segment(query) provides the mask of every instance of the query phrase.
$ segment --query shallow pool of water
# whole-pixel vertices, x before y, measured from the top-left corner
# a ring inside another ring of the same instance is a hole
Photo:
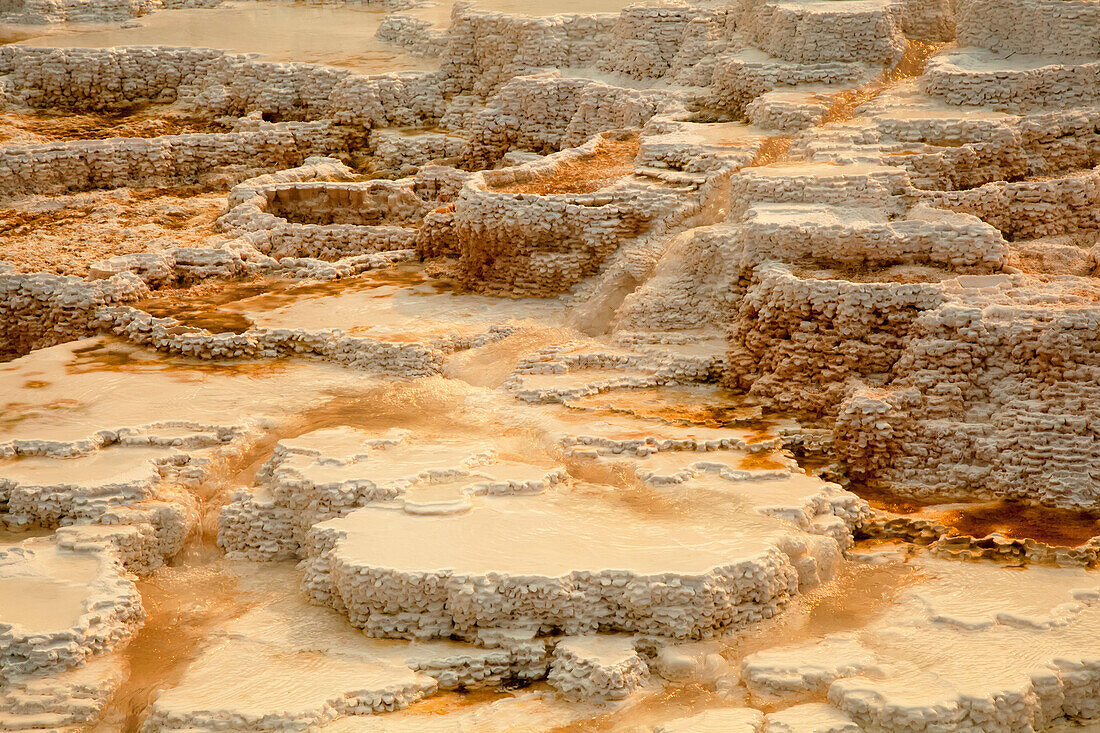
[[[87,26],[73,26],[64,34],[21,41],[21,45],[60,47],[104,48],[114,46],[159,45],[219,48],[242,53],[257,53],[272,61],[297,61],[331,65],[369,74],[434,68],[435,61],[406,55],[399,47],[376,40],[375,33],[386,12],[357,5],[313,5],[283,2],[232,2],[216,8],[161,11],[139,18],[140,27],[91,29]]]
[[[257,53],[271,61],[297,61],[329,65],[369,74],[411,70],[430,70],[438,67],[438,60],[410,56],[399,46],[377,40],[374,35],[389,10],[353,4],[311,4],[304,2],[228,2],[216,8],[167,10],[140,17],[133,28],[114,25],[62,24],[46,27],[0,26],[0,43],[67,48],[104,48],[116,46],[157,45],[219,48],[242,53]],[[628,0],[547,0],[533,5],[516,0],[475,0],[474,5],[479,9],[534,16],[574,13],[618,12],[632,2]],[[437,28],[449,27],[454,0],[443,0],[402,12],[431,21]]]

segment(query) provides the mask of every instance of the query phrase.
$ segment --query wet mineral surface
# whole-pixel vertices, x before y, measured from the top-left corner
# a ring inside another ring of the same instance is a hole
[[[1095,0],[711,2],[349,3],[16,1],[0,5],[0,731],[114,731],[1045,731],[1089,730],[1100,718],[1100,441],[1100,287],[1095,278],[1100,255],[1100,5]]]

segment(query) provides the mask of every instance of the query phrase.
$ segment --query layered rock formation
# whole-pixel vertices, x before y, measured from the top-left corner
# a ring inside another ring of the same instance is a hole
[[[701,4],[671,0],[608,12],[522,16],[460,3],[442,28],[419,6],[385,14],[377,37],[424,60],[421,71],[374,74],[202,48],[0,46],[0,233],[12,232],[11,261],[0,269],[0,545],[0,728],[16,730],[545,730],[576,724],[618,731],[1029,731],[1100,718],[1094,656],[1100,462],[1097,422],[1100,184],[1099,18],[1092,0],[862,0]],[[124,19],[163,8],[158,4],[0,2],[0,15],[21,22]],[[194,195],[205,201],[199,214],[170,203]],[[92,234],[97,254],[66,252]]]

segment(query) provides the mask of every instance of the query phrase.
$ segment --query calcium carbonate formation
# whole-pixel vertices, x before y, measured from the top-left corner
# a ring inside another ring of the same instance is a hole
[[[564,0],[518,15],[495,0],[441,6],[401,0],[354,15],[365,48],[390,54],[376,73],[213,48],[137,45],[84,48],[46,38],[0,45],[0,602],[0,729],[18,731],[534,731],[576,726],[606,730],[791,732],[1055,730],[1100,719],[1097,631],[1100,486],[1100,5],[1094,0],[671,0],[581,8]],[[140,23],[217,3],[96,0],[0,0],[0,21],[23,29],[69,23]],[[229,22],[252,5],[211,9]],[[393,71],[398,53],[416,69]]]

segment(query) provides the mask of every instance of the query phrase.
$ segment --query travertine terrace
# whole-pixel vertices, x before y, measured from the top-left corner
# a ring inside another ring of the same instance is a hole
[[[604,731],[802,733],[1095,730],[1100,720],[1100,6],[1098,0],[548,0],[531,8],[509,0],[297,3],[279,0],[0,0],[0,731],[324,731]]]

